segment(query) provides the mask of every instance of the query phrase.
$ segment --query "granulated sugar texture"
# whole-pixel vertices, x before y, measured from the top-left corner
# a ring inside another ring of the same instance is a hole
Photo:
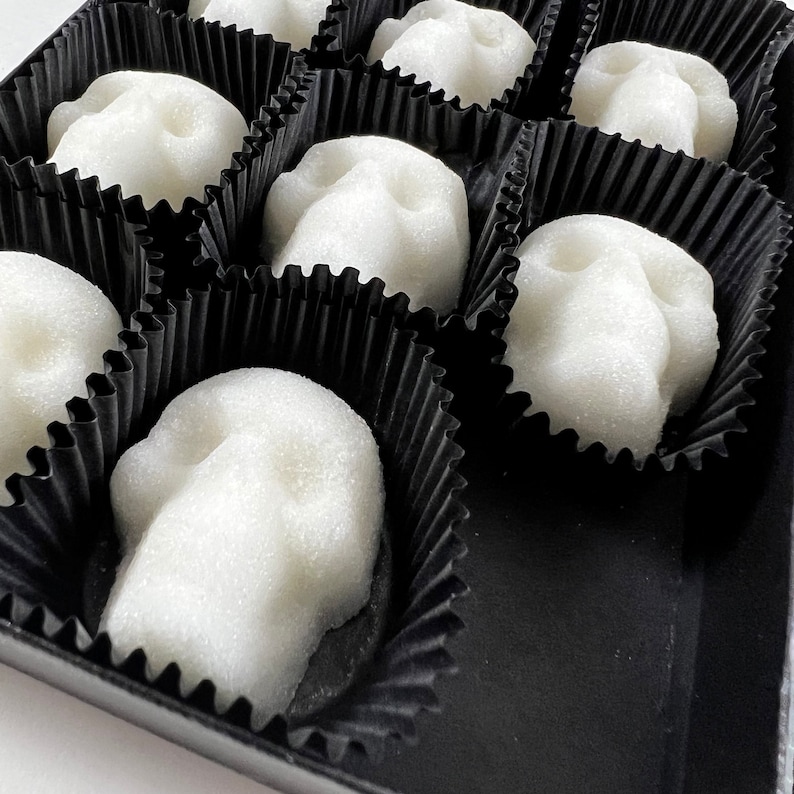
[[[290,43],[295,50],[310,47],[312,37],[318,32],[321,21],[325,21],[325,15],[328,4],[327,0],[238,0],[190,0],[187,12],[191,19],[203,18],[209,21],[219,22],[226,26],[235,24],[238,30],[252,29],[255,34],[271,34],[275,40]]]
[[[598,127],[605,133],[619,133],[628,140],[638,139],[649,148],[659,143],[667,151],[683,150],[686,155],[721,161],[726,159],[730,152],[738,121],[737,104],[731,99],[726,78],[708,62],[698,56],[639,42],[623,41],[597,47],[584,57],[575,78],[570,111],[578,123]]]
[[[3,251],[0,255],[0,277],[3,287],[0,291],[0,438],[0,477],[3,481],[14,472],[30,472],[25,455],[32,445],[49,446],[46,426],[53,421],[70,421],[64,404],[75,396],[86,396],[85,379],[91,372],[103,372],[103,353],[119,346],[118,334],[122,329],[121,319],[112,304],[98,288],[71,270],[47,259],[30,253]],[[0,504],[10,504],[10,496],[4,488],[0,490]]]
[[[383,520],[384,490],[377,446],[366,423],[332,392],[296,374],[269,368],[232,371],[201,382],[172,401],[148,437],[122,455],[111,478],[111,499],[123,557],[102,621],[116,648],[126,654],[142,646],[155,673],[174,660],[180,666],[186,691],[207,677],[217,685],[216,707],[223,710],[241,695],[251,700],[258,724],[287,707],[323,634],[356,614],[367,603]]]
[[[415,74],[419,83],[429,81],[434,90],[442,89],[447,100],[459,95],[462,108],[475,103],[487,108],[492,99],[500,99],[505,90],[512,87],[533,59],[537,45],[525,30],[513,19],[501,11],[479,8],[457,0],[424,0],[411,8],[402,19],[386,19],[378,26],[366,59],[371,63],[381,59],[388,70],[399,66],[401,74]]]
[[[713,282],[708,272],[682,249],[652,232],[621,219],[596,214],[561,218],[535,230],[515,251],[521,262],[515,281],[519,294],[504,335],[507,347],[504,361],[515,371],[511,390],[524,390],[532,396],[531,413],[544,411],[550,415],[552,433],[574,427],[584,446],[600,440],[613,453],[627,446],[637,457],[652,453],[659,441],[667,414],[682,415],[697,399],[708,378],[718,353],[717,322],[713,307]]]
[[[469,255],[470,238],[466,192],[461,178],[439,160],[402,141],[376,136],[362,136],[332,140],[312,146],[294,170],[280,175],[273,184],[265,205],[262,254],[271,264],[276,275],[280,275],[287,264],[298,264],[308,276],[316,263],[328,264],[336,274],[348,265],[360,270],[362,284],[375,276],[385,281],[387,296],[403,290],[410,297],[412,310],[428,306],[443,314],[454,309],[460,293]]]
[[[177,211],[188,197],[203,200],[205,186],[220,184],[222,170],[230,167],[233,153],[241,150],[248,127],[241,113],[229,102],[207,86],[180,75],[149,72],[121,71],[104,75],[96,79],[78,100],[62,103],[53,110],[48,123],[48,143],[50,159],[62,173],[76,167],[81,178],[96,176],[102,189],[119,184],[124,198],[140,194],[148,210],[164,198]]]

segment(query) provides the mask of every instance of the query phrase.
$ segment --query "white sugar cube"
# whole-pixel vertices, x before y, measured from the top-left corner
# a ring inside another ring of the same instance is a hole
[[[385,19],[376,30],[367,58],[371,64],[380,59],[388,70],[399,66],[401,74],[415,74],[419,83],[429,81],[433,90],[443,90],[446,100],[459,95],[462,108],[475,103],[487,108],[492,99],[500,99],[506,89],[511,88],[532,61],[536,48],[535,42],[517,22],[501,11],[479,8],[457,0],[424,0],[411,8],[402,19]]]
[[[683,150],[686,155],[722,161],[729,156],[738,122],[737,104],[731,99],[727,79],[707,61],[697,56],[641,42],[622,41],[597,47],[585,55],[577,72],[571,95],[571,113],[579,123],[600,128],[605,133],[619,133],[628,140],[638,139],[646,146],[660,145],[669,151]]]
[[[310,47],[312,37],[319,32],[320,23],[325,20],[326,9],[329,4],[326,0],[237,0],[190,0],[187,11],[188,15],[191,19],[203,18],[208,21],[219,22],[224,25],[236,25],[238,30],[252,29],[254,34],[271,34],[275,40],[290,43],[295,50]]]
[[[384,490],[377,446],[366,423],[332,392],[296,374],[265,368],[232,371],[203,381],[172,400],[147,438],[123,454],[110,480],[112,506],[124,556],[101,623],[118,651],[126,654],[142,646],[155,674],[174,661],[181,667],[185,691],[207,678],[217,686],[216,706],[222,711],[241,695],[250,699],[258,725],[287,707],[323,634],[354,616],[367,603],[383,520]]]
[[[262,252],[279,276],[287,264],[299,265],[307,275],[317,263],[327,264],[335,274],[348,265],[360,270],[362,283],[376,276],[385,282],[387,296],[403,290],[410,297],[412,309],[429,306],[441,313],[452,311],[458,301],[468,260],[470,239],[466,192],[461,178],[437,159],[402,141],[374,136],[362,136],[331,140],[311,147],[294,170],[280,175],[273,184],[265,205]]]
[[[533,397],[529,413],[544,411],[550,416],[552,434],[571,427],[579,434],[581,447],[600,441],[614,454],[626,446],[638,457],[652,453],[659,442],[667,414],[681,415],[696,402],[714,365],[718,349],[717,322],[713,307],[713,284],[710,274],[682,249],[666,239],[625,220],[601,215],[582,215],[557,219],[533,231],[515,252],[521,263],[514,282],[519,294],[504,335],[507,348],[504,361],[515,371],[509,391],[524,390]]]
[[[81,178],[96,176],[102,189],[118,184],[125,199],[138,193],[149,210],[164,198],[177,211],[189,196],[203,201],[205,186],[221,184],[221,171],[231,166],[233,153],[241,151],[248,127],[241,113],[229,102],[210,88],[189,78],[174,74],[132,71],[118,71],[98,77],[78,100],[62,103],[53,110],[48,122],[49,162],[55,163],[60,174],[76,167]]]

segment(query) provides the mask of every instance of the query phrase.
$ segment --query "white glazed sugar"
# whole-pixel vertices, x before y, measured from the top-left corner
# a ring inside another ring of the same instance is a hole
[[[209,21],[217,21],[224,25],[236,25],[239,30],[252,29],[255,34],[271,34],[276,40],[290,43],[295,50],[310,47],[312,37],[318,33],[320,24],[325,18],[328,0],[190,0],[187,12],[191,19],[202,17]]]
[[[261,723],[287,707],[323,634],[351,617],[367,603],[383,518],[384,492],[377,446],[366,423],[332,392],[296,374],[265,368],[236,370],[199,383],[171,401],[148,437],[122,455],[110,481],[112,506],[124,556],[101,623],[118,650],[126,654],[141,646],[156,673],[175,660],[180,666],[186,691],[207,677],[217,685],[217,708],[226,709],[238,696],[247,696],[254,706],[254,719]]]
[[[118,333],[123,329],[120,317],[111,303],[97,287],[73,271],[47,259],[30,253],[2,251],[0,255],[0,346],[0,438],[0,481],[14,473],[31,471],[25,455],[32,445],[49,446],[46,428],[51,421],[70,421],[64,404],[75,396],[86,396],[85,379],[91,372],[103,372],[103,355],[107,350],[119,348]],[[0,489],[0,504],[11,504],[11,498],[5,489]]]
[[[623,41],[595,48],[582,59],[571,94],[571,113],[580,124],[599,127],[605,133],[619,133],[628,140],[638,139],[646,146],[661,144],[664,149],[675,152],[681,148],[687,155],[720,161],[728,158],[738,122],[737,104],[731,99],[727,79],[704,59],[694,55],[639,42]]]
[[[376,30],[367,58],[371,64],[380,59],[388,69],[399,67],[402,74],[416,74],[418,82],[430,81],[433,90],[443,89],[447,100],[459,95],[462,108],[475,103],[487,108],[492,99],[499,99],[507,88],[511,88],[532,61],[536,48],[535,42],[517,22],[501,11],[479,8],[457,0],[424,0],[411,8],[402,19],[385,19]]]
[[[53,110],[48,122],[48,143],[50,159],[61,173],[76,167],[81,177],[98,176],[101,189],[120,184],[123,197],[140,194],[148,210],[163,198],[178,211],[187,197],[203,200],[205,185],[220,184],[222,170],[230,167],[233,153],[241,150],[248,128],[242,115],[232,104],[207,86],[181,75],[147,72],[121,71],[107,74],[96,79],[78,100],[62,103]]]
[[[713,284],[710,274],[680,247],[646,229],[615,217],[583,215],[558,219],[535,230],[515,251],[521,262],[515,281],[519,294],[504,335],[507,346],[505,361],[515,372],[510,391],[523,390],[532,395],[531,413],[546,411],[550,417],[552,434],[571,427],[580,435],[580,448],[600,440],[613,454],[626,446],[639,457],[655,451],[668,413],[681,415],[696,401],[714,365],[718,347],[716,317],[713,308]]]
[[[402,291],[410,297],[412,309],[429,306],[441,313],[450,312],[457,304],[469,255],[469,234],[467,197],[462,179],[436,158],[402,141],[376,136],[358,136],[327,141],[311,147],[293,171],[280,174],[272,186],[265,205],[262,254],[272,265],[276,275],[280,275],[287,264],[300,265],[307,275],[316,263],[327,264],[337,274],[347,265],[359,269],[362,283],[376,276],[385,282],[387,295]]]

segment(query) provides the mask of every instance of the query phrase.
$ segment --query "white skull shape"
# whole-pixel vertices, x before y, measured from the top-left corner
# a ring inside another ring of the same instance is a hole
[[[3,440],[0,450],[0,482],[16,471],[24,473],[31,471],[24,455],[32,445],[49,446],[46,426],[53,421],[70,421],[64,404],[73,397],[86,395],[85,379],[90,373],[103,371],[103,353],[119,346],[118,334],[122,329],[121,319],[110,301],[96,286],[69,269],[42,257],[29,253],[0,251],[0,279],[4,287],[0,291],[0,436]],[[0,488],[0,504],[11,504],[10,494]]]
[[[680,247],[646,229],[615,217],[583,215],[560,218],[532,232],[515,252],[521,263],[515,279],[519,294],[504,335],[507,348],[504,361],[515,371],[511,391],[524,390],[533,398],[529,413],[547,412],[553,433],[572,427],[579,433],[581,448],[600,440],[614,454],[626,446],[638,457],[655,451],[668,413],[682,414],[697,400],[715,362],[718,347],[716,318],[713,308],[713,284],[710,274]]]
[[[242,114],[229,102],[210,88],[189,78],[174,74],[122,71],[104,75],[96,79],[78,100],[62,103],[53,110],[48,122],[48,144],[51,161],[62,173],[75,167],[82,178],[97,176],[102,189],[119,184],[124,198],[140,194],[148,210],[163,198],[178,211],[187,197],[203,200],[205,186],[220,183],[222,170],[230,167],[233,153],[241,151],[248,129]]]
[[[217,21],[224,25],[236,25],[238,30],[252,29],[255,34],[271,34],[276,41],[289,42],[294,50],[310,47],[312,37],[319,32],[320,23],[325,20],[326,9],[328,4],[326,0],[269,0],[265,3],[260,0],[190,0],[187,11],[189,18],[194,19],[202,17],[209,21]]]
[[[384,491],[377,447],[367,424],[332,392],[296,374],[272,369],[235,370],[206,380],[181,394],[168,406],[148,437],[122,455],[111,478],[111,500],[124,556],[101,622],[118,650],[126,654],[142,646],[155,674],[175,660],[181,667],[185,691],[207,678],[217,686],[216,704],[221,710],[243,695],[254,705],[254,719],[259,725],[287,707],[323,634],[352,617],[367,602],[383,518]]]
[[[376,136],[358,136],[328,141],[311,147],[294,170],[280,175],[271,186],[264,212],[262,254],[271,264],[276,275],[280,275],[287,264],[299,265],[307,276],[316,263],[327,264],[335,274],[347,266],[359,269],[363,283],[376,276],[385,282],[387,295],[402,291],[410,297],[413,309],[428,305],[441,313],[452,311],[457,303],[468,259],[470,238],[467,199],[462,179],[434,157],[402,141]]]
[[[532,61],[536,48],[535,42],[517,22],[501,11],[476,7],[458,0],[424,0],[411,8],[402,19],[385,19],[376,30],[367,58],[371,64],[380,59],[388,69],[399,67],[402,74],[415,74],[419,83],[429,81],[433,90],[443,90],[447,100],[459,95],[462,108],[476,103],[486,108],[493,99],[500,99],[506,89],[511,88]]]
[[[571,95],[571,113],[580,124],[599,127],[604,133],[619,133],[628,140],[638,139],[646,146],[660,145],[668,151],[682,150],[689,156],[709,158],[718,161],[726,159],[730,152],[738,121],[737,104],[731,99],[727,79],[704,59],[688,53],[671,50],[642,42],[623,41],[597,47],[585,56],[577,73]]]

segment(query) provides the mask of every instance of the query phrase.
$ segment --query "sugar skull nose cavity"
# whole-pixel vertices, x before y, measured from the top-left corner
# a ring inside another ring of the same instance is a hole
[[[535,42],[517,21],[501,11],[476,7],[458,0],[425,0],[410,8],[402,19],[385,19],[375,32],[367,57],[370,63],[381,59],[387,68],[399,68],[402,74],[415,74],[419,82],[430,82],[432,90],[442,90],[448,100],[458,96],[463,107],[476,103],[486,108],[493,99],[501,98],[505,90],[512,87],[531,62],[536,49]]]

